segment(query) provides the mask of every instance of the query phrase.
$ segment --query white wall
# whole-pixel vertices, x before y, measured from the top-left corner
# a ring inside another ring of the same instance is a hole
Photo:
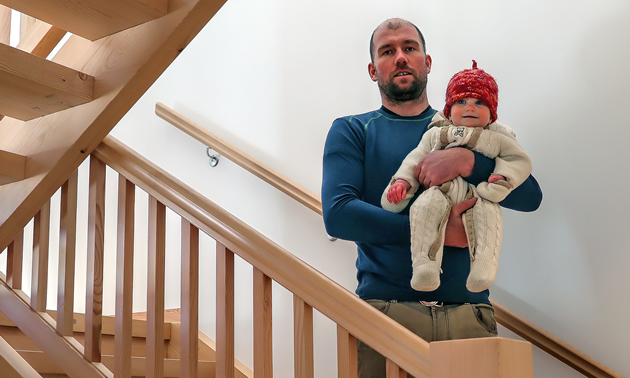
[[[630,254],[628,248],[630,197],[621,192],[630,185],[627,164],[630,160],[626,139],[630,134],[626,90],[629,86],[630,3],[623,0],[577,1],[561,0],[497,1],[322,0],[318,1],[230,0],[226,4],[112,132],[115,136],[350,290],[355,290],[354,245],[343,241],[328,243],[321,218],[225,159],[215,168],[209,167],[204,147],[154,115],[154,105],[160,101],[318,195],[321,181],[321,156],[328,127],[336,117],[368,111],[381,106],[378,91],[367,75],[369,35],[387,17],[403,17],[417,24],[424,33],[433,62],[428,88],[430,103],[439,110],[443,105],[444,89],[451,75],[470,66],[472,58],[497,79],[500,88],[499,119],[513,128],[534,161],[534,173],[545,194],[540,210],[527,214],[505,211],[505,235],[498,279],[490,292],[496,300],[622,374],[630,377],[627,354],[630,349],[629,300]],[[276,377],[292,376],[291,295],[274,286],[274,332]],[[239,261],[237,276],[237,357],[251,367],[251,267]],[[334,326],[319,314],[316,318],[316,377],[335,376]],[[209,314],[214,312],[214,278],[202,276],[201,329],[213,337],[215,333]],[[581,376],[536,350],[536,377]],[[202,270],[214,267],[213,245],[204,239]],[[178,308],[178,286],[174,284],[166,304]],[[502,328],[501,336],[514,336]]]

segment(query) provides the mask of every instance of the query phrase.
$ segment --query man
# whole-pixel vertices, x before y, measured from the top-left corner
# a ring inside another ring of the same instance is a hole
[[[382,192],[406,155],[417,145],[436,111],[430,107],[426,92],[427,77],[431,70],[432,61],[426,50],[424,38],[416,26],[405,20],[391,18],[377,27],[370,42],[371,61],[368,66],[369,75],[378,85],[383,105],[377,111],[335,119],[329,132],[324,151],[322,193],[323,216],[328,234],[334,237],[354,241],[358,247],[357,268],[358,286],[356,292],[363,299],[427,341],[496,336],[496,324],[488,290],[477,293],[467,291],[465,284],[471,266],[461,214],[475,204],[475,197],[453,207],[447,225],[440,287],[431,293],[411,289],[410,229],[408,211],[397,214],[386,211],[379,206]],[[474,186],[488,179],[494,168],[494,161],[464,147],[431,152],[416,166],[414,174],[426,189],[461,176]],[[542,201],[542,194],[536,180],[531,176],[500,204],[505,207],[521,211],[535,211]],[[358,342],[359,377],[385,377],[385,359],[366,345]]]

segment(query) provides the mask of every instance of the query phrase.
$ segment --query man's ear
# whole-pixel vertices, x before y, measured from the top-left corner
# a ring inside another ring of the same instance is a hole
[[[370,62],[368,65],[368,72],[370,76],[370,77],[375,83],[378,79],[376,73],[376,69],[373,63]]]
[[[425,62],[427,69],[427,73],[430,73],[431,69],[432,61],[432,59],[430,55],[426,55]]]

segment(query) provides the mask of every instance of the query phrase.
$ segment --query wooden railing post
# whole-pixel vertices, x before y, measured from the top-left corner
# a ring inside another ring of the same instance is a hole
[[[253,292],[254,302],[253,306],[254,342],[254,378],[271,378],[273,375],[272,317],[272,280],[256,267],[253,268],[253,278],[254,288]]]
[[[34,218],[33,239],[32,278],[31,276],[31,307],[36,311],[41,312],[46,311],[47,298],[48,278],[49,245],[50,229],[50,201],[47,201]]]
[[[407,378],[407,373],[391,360],[390,359],[386,359],[386,378]]]
[[[430,343],[430,367],[431,377],[447,377],[470,378],[482,377],[487,378],[533,378],[532,345],[528,342],[494,337],[486,338],[442,341]]]
[[[180,355],[181,377],[187,378],[188,377],[192,378],[197,377],[198,367],[198,298],[199,272],[199,229],[193,225],[186,219],[182,218],[181,225],[181,234],[182,244],[181,257],[182,261],[181,270],[182,281],[181,286],[181,340]]]
[[[131,332],[133,295],[133,266],[134,244],[134,217],[135,185],[119,174],[118,213],[118,235],[116,269],[116,297],[115,320],[115,363],[114,372],[116,377],[126,378],[131,376],[131,352],[132,336]]]
[[[61,196],[59,250],[58,283],[57,312],[57,319],[56,328],[59,333],[64,336],[72,336],[73,332],[74,296],[75,259],[76,243],[77,192],[78,176],[78,172],[74,171],[67,181],[63,185],[61,189]]]
[[[294,368],[296,378],[314,378],[313,334],[313,308],[296,295],[294,295]]]
[[[216,307],[217,311],[216,322],[217,347],[216,376],[224,378],[234,378],[234,253],[217,241],[216,252],[217,265],[216,263],[217,274],[216,297],[217,303]]]
[[[337,330],[338,378],[357,378],[358,374],[357,351],[357,339],[345,329],[338,324]]]
[[[102,303],[103,299],[103,273],[104,251],[104,221],[105,199],[105,183],[106,167],[103,163],[91,155],[90,162],[88,220],[87,266],[86,277],[86,309],[84,354],[86,359],[91,362],[101,362]]]
[[[6,273],[7,271],[6,280],[7,284],[13,289],[17,290],[21,290],[22,286],[22,274],[23,252],[23,244],[24,234],[22,229],[15,238],[9,245],[7,251],[7,266]]]
[[[146,349],[146,375],[153,377],[162,377],[164,373],[164,308],[165,286],[165,244],[166,222],[166,207],[154,197],[149,195],[148,261],[147,326]]]

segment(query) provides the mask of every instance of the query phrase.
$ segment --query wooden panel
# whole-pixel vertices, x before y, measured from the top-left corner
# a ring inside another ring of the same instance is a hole
[[[181,340],[180,348],[181,370],[181,375],[185,377],[195,377],[198,373],[198,368],[197,363],[199,350],[198,341],[198,292],[199,270],[199,229],[182,217],[181,226],[181,256],[182,260],[181,265],[181,304],[182,308],[181,315],[181,330],[180,334]]]
[[[91,40],[95,40],[107,36],[165,15],[168,10],[168,0],[110,0],[106,1],[98,0],[1,0],[2,3],[12,8],[63,29]]]
[[[6,273],[7,271],[6,282],[12,288],[18,290],[22,288],[22,275],[23,253],[23,244],[24,234],[22,229],[18,234],[11,244],[9,246],[7,252],[7,266]]]
[[[81,351],[82,347],[74,345],[71,340],[58,335],[53,327],[38,313],[32,310],[28,304],[19,296],[8,287],[5,283],[0,280],[0,312],[4,313],[13,323],[17,325],[24,334],[49,356],[70,376],[83,377],[87,378],[96,377],[110,377],[111,373],[105,368],[99,365],[93,365],[83,358]]]
[[[253,307],[254,349],[254,371],[256,378],[269,378],[273,377],[273,373],[272,314],[272,283],[271,279],[258,269],[254,267],[253,272],[253,296],[254,300]]]
[[[479,377],[490,378],[533,378],[532,345],[527,342],[495,337],[489,338],[442,341],[430,343],[431,377],[450,377],[473,378]]]
[[[75,261],[76,247],[76,240],[77,196],[78,174],[76,170],[61,188],[60,230],[59,241],[58,287],[57,306],[57,331],[64,336],[71,336],[73,331]]]
[[[165,244],[166,222],[166,208],[152,196],[149,196],[148,247],[147,322],[147,337],[146,341],[147,359],[146,375],[162,378],[164,371],[164,301],[165,279]]]
[[[3,5],[0,5],[0,43],[8,45],[10,44],[11,14],[11,9]]]
[[[21,155],[12,153],[7,151],[0,150],[0,185],[4,185],[10,183],[24,179],[25,177],[26,157]]]
[[[94,97],[94,77],[6,45],[0,43],[0,59],[3,63],[0,68],[0,112],[4,115],[26,121],[90,102]]]
[[[36,377],[41,377],[39,373],[26,361],[0,336],[0,372],[2,372],[2,377],[7,378]]]
[[[46,311],[48,282],[49,241],[50,231],[50,201],[47,201],[34,218],[33,237],[33,253],[32,266],[31,289],[31,306],[35,311],[42,312]]]
[[[357,369],[358,365],[357,358],[357,340],[353,335],[349,334],[347,330],[338,325],[337,330],[337,343],[338,365],[338,378],[357,378],[358,371]]]
[[[217,311],[216,320],[217,350],[217,368],[216,373],[218,377],[230,378],[234,378],[234,253],[228,249],[221,243],[217,242],[216,251],[216,257],[217,261],[216,265],[217,273],[216,297],[217,303],[216,307]]]
[[[313,310],[311,306],[307,304],[298,296],[294,295],[294,369],[296,378],[314,378],[314,365],[313,342]]]
[[[92,155],[90,162],[88,220],[87,260],[86,283],[85,349],[85,358],[91,362],[101,362],[101,338],[103,325],[102,314],[103,292],[104,246],[104,222],[106,166]]]
[[[21,38],[16,48],[31,54],[42,58],[46,58],[58,44],[67,32],[37,19],[29,28],[27,33]]]
[[[134,244],[134,214],[135,186],[123,176],[119,174],[118,209],[118,235],[116,269],[116,277],[115,334],[115,367],[114,372],[116,377],[126,378],[131,376],[131,337],[133,290],[133,266]]]

